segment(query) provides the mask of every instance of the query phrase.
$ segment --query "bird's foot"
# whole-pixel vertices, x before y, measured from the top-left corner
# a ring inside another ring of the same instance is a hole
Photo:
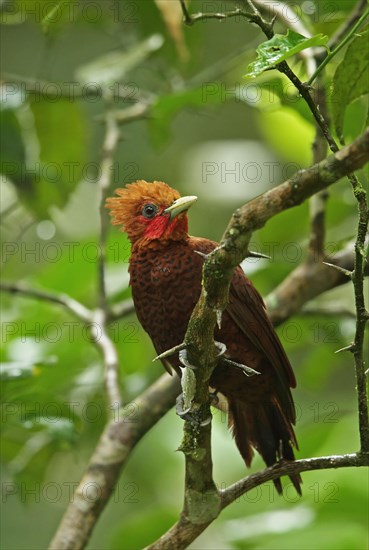
[[[182,393],[176,397],[176,413],[180,418],[185,419],[183,420],[189,419],[188,416],[191,411],[191,407],[189,406],[186,408],[184,408],[184,402],[183,395]]]
[[[219,354],[217,354],[221,357],[220,362],[221,362],[226,365],[229,366],[241,369],[245,375],[249,377],[252,376],[260,374],[261,373],[243,364],[234,361],[224,357],[223,356],[227,350],[227,349],[224,343],[219,342],[215,342],[216,347],[219,349]]]
[[[222,309],[218,308],[216,310],[216,317],[218,329],[221,330],[222,317],[223,311]]]
[[[181,376],[182,394],[176,399],[176,412],[181,418],[190,422],[196,429],[208,425],[211,421],[211,415],[209,415],[204,418],[203,409],[193,402],[196,392],[196,380],[195,371],[197,367],[191,364],[187,356],[187,350],[182,348],[179,352],[179,359],[181,364],[182,378]]]
[[[201,419],[200,410],[195,410],[189,405],[185,406],[184,403],[183,393],[176,398],[176,414],[184,420],[188,421],[192,424],[197,428],[206,426],[210,423],[212,419],[211,415],[207,416],[205,419]]]
[[[227,348],[225,344],[221,342],[215,341],[215,345],[218,349],[219,351],[218,356],[220,357],[224,355],[224,354],[227,350]]]

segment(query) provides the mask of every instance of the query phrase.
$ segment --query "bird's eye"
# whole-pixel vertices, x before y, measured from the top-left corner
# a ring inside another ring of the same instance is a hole
[[[150,219],[152,219],[156,215],[158,211],[158,207],[155,205],[151,203],[145,204],[142,210],[142,214],[145,218]]]

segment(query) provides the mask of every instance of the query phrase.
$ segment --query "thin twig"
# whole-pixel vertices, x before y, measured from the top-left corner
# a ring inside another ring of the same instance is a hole
[[[119,361],[116,346],[108,335],[107,322],[109,315],[109,307],[107,302],[105,274],[106,258],[106,242],[109,226],[105,203],[109,188],[113,171],[114,159],[120,136],[119,128],[115,117],[113,111],[107,111],[105,118],[105,135],[102,150],[101,170],[98,184],[98,188],[100,192],[100,202],[99,206],[100,220],[100,251],[98,267],[98,278],[99,284],[98,293],[100,309],[94,312],[94,318],[99,328],[99,334],[93,334],[95,343],[102,353],[104,364],[104,376],[106,393],[111,412],[116,409],[122,406],[122,402],[119,375]]]
[[[237,210],[233,215],[219,247],[207,257],[204,264],[203,275],[203,287],[200,298],[191,316],[185,337],[187,351],[191,351],[190,362],[202,368],[195,369],[195,374],[202,373],[196,379],[194,406],[202,413],[206,413],[206,399],[202,396],[207,390],[207,384],[214,361],[214,329],[217,321],[216,310],[224,310],[228,300],[228,289],[234,268],[247,254],[248,246],[253,230],[262,227],[270,217],[288,208],[299,204],[317,192],[325,188],[346,173],[352,171],[352,167],[360,157],[359,167],[369,160],[369,130],[350,146],[316,165],[298,173],[289,181],[263,194]],[[189,433],[190,424],[185,423],[185,440],[189,445],[193,456],[198,451],[196,466],[186,460],[186,466],[193,468],[189,477],[186,471],[185,502],[179,521],[163,536],[149,547],[150,550],[168,548],[175,549],[184,548],[215,519],[219,513],[219,502],[212,478],[210,443],[210,423],[206,432]],[[205,474],[209,490],[206,495],[208,499],[201,511],[204,515],[197,519],[202,488],[201,476]],[[214,273],[222,273],[222,278],[214,277]],[[201,445],[197,444],[196,438],[199,433]],[[191,503],[190,499],[191,495],[197,495]]]
[[[221,21],[231,18],[240,17],[246,18],[249,22],[257,22],[257,17],[255,14],[243,11],[239,8],[232,10],[224,12],[201,12],[193,14],[189,13],[185,4],[184,0],[179,0],[181,5],[184,17],[184,23],[190,26],[199,21],[204,20],[209,20],[213,19]]]
[[[137,120],[146,118],[149,114],[150,110],[152,106],[152,102],[139,102],[127,108],[113,111],[111,111],[111,114],[119,125],[121,125],[136,121]],[[96,119],[99,120],[103,117],[97,115]]]
[[[222,509],[223,509],[248,491],[268,481],[273,480],[283,475],[291,475],[303,472],[325,469],[349,467],[358,467],[369,466],[369,455],[362,453],[354,453],[350,454],[328,456],[284,462],[278,463],[260,472],[250,475],[227,488],[221,491]]]
[[[369,452],[369,433],[368,402],[365,367],[364,352],[363,353],[364,343],[365,327],[369,318],[369,314],[365,307],[364,286],[364,271],[367,265],[368,260],[365,252],[365,242],[367,234],[369,219],[369,211],[366,193],[361,183],[356,180],[352,184],[354,194],[357,201],[359,217],[358,218],[357,235],[355,245],[355,261],[354,270],[352,274],[352,280],[354,288],[356,312],[357,316],[356,323],[356,330],[352,350],[354,355],[357,387],[360,442],[362,452]]]
[[[347,33],[356,23],[360,18],[364,12],[365,8],[367,5],[367,0],[359,0],[349,17],[345,18],[344,22],[342,24],[337,30],[335,34],[329,39],[328,45],[331,50],[335,49]]]
[[[307,260],[311,262],[320,262],[324,256],[325,230],[325,209],[328,196],[328,192],[325,190],[311,197],[309,202],[310,214],[310,235],[308,247]],[[313,163],[317,163],[326,158],[327,152],[327,144],[319,127],[316,122],[315,127],[315,138],[313,144]],[[319,78],[317,87],[313,90],[313,97],[315,104],[319,106],[320,112],[326,121],[328,118],[328,114],[325,89]]]
[[[301,311],[305,304],[329,290],[338,286],[348,283],[350,280],[345,274],[336,269],[332,269],[325,263],[316,261],[312,263],[307,257],[304,262],[296,267],[266,298],[266,303],[268,307],[268,312],[274,326],[278,326],[287,319]],[[351,244],[330,258],[331,263],[349,272],[353,271],[354,261],[354,255]],[[366,275],[369,275],[369,266],[367,264]]]
[[[106,240],[109,227],[105,205],[105,201],[108,193],[113,171],[114,158],[120,135],[118,125],[114,115],[109,110],[106,114],[106,125],[105,136],[102,151],[101,169],[100,176],[98,183],[98,187],[100,192],[100,203],[99,207],[100,217],[100,243],[99,268],[99,299],[100,305],[106,312],[107,308],[106,298],[105,279],[106,247]]]
[[[352,454],[330,456],[299,460],[291,462],[281,462],[260,472],[250,475],[227,488],[218,492],[221,502],[221,511],[247,492],[264,483],[284,475],[292,475],[306,471],[312,471],[324,469],[351,467],[361,467],[369,465],[369,455],[356,453]],[[154,543],[148,546],[145,550],[184,550],[192,542],[210,525],[211,521],[201,521],[201,519],[196,523],[192,523],[182,515],[178,522],[159,539]],[[207,495],[205,493],[202,498],[206,499]]]
[[[102,310],[92,311],[87,308],[82,304],[66,294],[57,294],[42,290],[28,288],[20,284],[6,283],[0,283],[0,290],[11,293],[18,294],[25,297],[49,302],[58,304],[64,307],[85,323],[91,334],[93,341],[100,350],[102,354],[105,368],[105,382],[109,405],[111,410],[121,406],[121,397],[118,378],[119,366],[117,353],[114,344],[108,335],[106,327],[105,315]]]
[[[93,325],[91,325],[91,334],[94,342],[101,352],[104,363],[104,377],[106,393],[110,411],[113,415],[113,411],[122,407],[122,401],[119,377],[119,360],[117,350],[115,345],[108,333],[106,315],[104,310],[99,309],[94,312],[93,319]],[[97,326],[99,330],[95,330]]]
[[[104,432],[77,491],[77,501],[71,503],[66,513],[50,548],[56,550],[84,548],[91,533],[97,521],[114,490],[116,482],[122,469],[135,445],[139,440],[173,405],[176,397],[180,391],[180,383],[178,377],[169,377],[165,374],[142,395],[126,406],[122,412],[114,412],[114,418]],[[315,264],[304,271],[303,278],[297,287],[292,279],[289,281],[290,293],[286,287],[286,293],[277,300],[273,292],[267,297],[268,311],[273,323],[277,325],[299,311],[303,304],[292,299],[300,286],[308,290],[303,296],[306,302],[322,293],[338,285],[349,281],[336,271],[327,269],[328,273],[322,273],[319,264]],[[91,517],[89,507],[77,507],[76,502],[87,492],[82,489],[89,480],[88,472],[96,473],[100,470],[94,466],[101,463],[99,456],[103,457],[104,476],[99,494],[99,502],[94,503],[93,512]],[[341,263],[348,269],[353,269],[353,255],[351,250],[347,250],[334,257],[332,261]],[[132,420],[136,422],[128,422],[127,417]],[[329,274],[334,276],[331,280]]]
[[[298,77],[289,66],[286,61],[284,61],[276,65],[276,69],[287,76],[297,89],[306,102],[310,110],[333,152],[339,151],[334,139],[324,118],[319,111],[310,94],[309,89]],[[237,14],[258,25],[269,40],[274,37],[273,22],[269,22],[265,21],[251,0],[243,0],[243,2],[248,8],[252,10],[252,13],[245,12],[239,9],[229,12],[213,14],[201,13],[190,15],[187,9],[184,13],[185,20],[189,25],[199,21],[211,18],[226,19]],[[183,10],[184,2],[180,0]]]
[[[285,27],[293,29],[296,32],[310,39],[312,35],[308,28],[305,26],[303,21],[299,18],[297,13],[287,4],[277,0],[273,0],[270,2],[263,0],[254,0],[254,4],[258,6],[263,12],[266,11],[269,16],[276,17],[287,26]],[[298,55],[305,60],[307,74],[312,75],[316,69],[316,62],[314,48],[308,48],[301,51]]]
[[[127,315],[135,311],[134,306],[133,300],[129,298],[117,303],[110,305],[107,320],[108,322],[112,322],[118,320]]]
[[[353,27],[348,30],[347,35],[343,38],[341,42],[338,43],[334,50],[331,51],[324,59],[320,65],[319,65],[314,73],[309,79],[307,84],[310,86],[325,67],[337,54],[354,36],[356,32],[364,22],[369,15],[369,8],[367,8],[363,14],[355,24]]]
[[[92,322],[93,312],[87,308],[81,303],[76,300],[65,293],[61,294],[53,293],[43,290],[29,288],[21,283],[12,283],[2,282],[0,285],[0,290],[30,298],[41,300],[61,305],[67,309],[77,317],[85,322]]]

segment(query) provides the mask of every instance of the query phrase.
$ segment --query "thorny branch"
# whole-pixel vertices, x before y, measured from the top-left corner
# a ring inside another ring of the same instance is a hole
[[[217,311],[223,311],[227,305],[228,289],[234,268],[247,256],[248,245],[253,231],[261,227],[273,216],[289,208],[297,205],[354,170],[364,165],[369,159],[369,127],[366,132],[348,147],[305,170],[299,172],[289,180],[247,203],[234,213],[219,247],[205,259],[203,274],[203,289],[199,300],[192,314],[185,337],[190,363],[202,366],[194,371],[196,378],[196,393],[193,400],[193,409],[202,413],[199,420],[203,421],[209,411],[209,397],[206,393],[206,382],[210,377],[216,358],[216,349],[214,345],[213,334],[217,319]],[[221,503],[218,492],[211,479],[211,465],[210,424],[193,426],[190,420],[186,420],[184,429],[187,446],[192,452],[186,453],[186,483],[189,478],[187,471],[191,472],[191,484],[185,483],[185,504],[179,520],[167,533],[149,547],[149,550],[171,548],[184,548],[202,532],[221,512]],[[208,490],[202,500],[201,516],[195,522],[204,476],[207,480]],[[192,456],[197,452],[197,461],[192,460]]]
[[[363,350],[364,346],[365,326],[369,319],[369,313],[365,307],[363,275],[368,262],[365,252],[365,241],[367,234],[369,219],[369,211],[366,194],[365,190],[359,182],[353,182],[353,189],[357,202],[359,215],[358,220],[357,235],[355,245],[355,262],[354,269],[351,276],[354,287],[355,301],[357,315],[355,336],[354,341],[350,349],[354,356],[356,371],[359,422],[360,442],[362,452],[369,452],[369,432],[368,409],[366,378],[364,355]]]
[[[217,491],[220,501],[220,511],[225,508],[247,492],[268,481],[273,480],[283,475],[288,475],[295,474],[307,471],[314,471],[324,469],[351,467],[361,467],[369,465],[369,456],[356,453],[343,455],[332,456],[298,460],[291,462],[278,463],[255,474],[248,476],[223,490]],[[176,524],[159,539],[144,550],[181,550],[186,548],[192,542],[210,525],[211,521],[196,524],[192,523],[186,518],[181,518]]]
[[[134,400],[138,416],[135,423],[125,422],[125,410],[129,414],[131,403],[122,409],[113,411],[113,416],[100,438],[98,445],[85,474],[77,489],[77,499],[71,502],[51,545],[52,550],[83,548],[87,542],[92,530],[110,497],[120,473],[133,448],[140,439],[173,405],[180,390],[179,378],[163,375],[155,384]],[[327,290],[349,281],[343,274],[321,263],[316,262],[296,269],[296,275],[290,278],[284,287],[280,287],[267,298],[268,312],[273,322],[276,326],[299,311],[306,302]],[[5,291],[36,299],[47,300],[65,307],[81,318],[78,312],[82,311],[84,320],[91,322],[93,313],[68,296],[49,293],[48,291],[30,289],[20,284],[12,284],[2,283],[0,288]],[[356,169],[369,159],[369,135],[363,140],[363,135],[358,141],[359,145],[355,142],[342,151],[340,163],[346,163],[346,169]],[[323,162],[321,171],[327,185],[340,178],[342,174],[328,158]],[[87,494],[83,490],[84,484],[92,480],[101,487],[98,499],[91,503],[91,499],[82,506],[81,495]],[[335,263],[351,272],[353,268],[353,255],[350,249],[330,258],[331,263]],[[128,300],[111,307],[115,313],[109,320],[114,320],[131,311],[131,304]],[[307,189],[311,187],[317,174],[317,170],[310,169],[304,183]],[[283,210],[284,198],[284,183],[274,190],[276,195],[280,194],[279,200]],[[195,535],[200,526],[192,524],[184,518],[181,529],[187,524]],[[268,202],[259,197],[267,215],[268,211]],[[345,160],[345,152],[353,157],[349,164]],[[101,477],[95,464],[100,464],[103,472]],[[263,481],[263,470],[258,479]],[[362,154],[362,149],[366,150],[366,156]],[[304,171],[298,175],[303,179]],[[204,531],[205,525],[198,533]]]
[[[185,337],[185,341],[190,357],[190,363],[202,366],[195,370],[196,384],[201,386],[196,391],[192,407],[197,410],[205,409],[206,414],[210,399],[202,392],[215,364],[215,348],[212,334],[220,314],[225,309],[227,302],[229,285],[234,269],[247,254],[249,242],[253,231],[263,226],[269,218],[282,210],[300,203],[307,198],[323,190],[330,184],[326,181],[321,185],[319,172],[327,161],[322,161],[306,171],[298,173],[292,180],[274,189],[240,208],[233,216],[217,250],[210,254],[204,263],[203,274],[203,290],[191,317]],[[191,468],[191,484],[185,483],[185,504],[179,522],[149,548],[183,548],[202,532],[201,523],[206,527],[219,513],[218,493],[210,482],[210,503],[206,503],[200,521],[193,520],[197,507],[197,498],[190,510],[187,504],[191,501],[191,494],[202,489],[201,480],[203,475],[211,466],[210,429],[206,425],[206,431],[200,426],[190,442],[189,446],[202,457],[197,464],[191,464],[186,453],[186,472]],[[347,159],[347,152],[340,151],[330,131],[328,124],[315,102],[308,89],[300,80],[285,61],[275,67],[286,75],[298,90],[310,109],[318,126],[335,156],[331,156],[328,161],[336,176],[344,164],[342,160]],[[360,325],[360,317],[365,325],[368,315],[364,307],[364,300],[362,292],[363,278],[363,270],[361,270],[361,289],[358,293],[363,311],[361,313],[356,294],[358,322],[356,335],[362,335],[360,352],[361,356],[356,362],[360,413],[360,436],[363,449],[362,435],[368,426],[367,405],[362,409],[361,399],[366,396],[365,383],[360,387],[358,373],[361,366],[361,373],[364,378],[364,370],[362,362],[362,344],[364,327]],[[252,13],[247,20],[256,22],[270,40],[274,35],[272,24],[263,19],[251,0],[241,1]],[[359,191],[361,198],[359,202],[360,217],[359,222],[364,220],[362,196],[364,191],[350,168],[346,165],[346,170],[337,177],[347,175],[355,191]],[[369,148],[369,130],[368,128],[358,149],[364,154],[363,164],[368,160]],[[183,1],[180,1],[186,22],[191,24],[204,18],[202,13],[194,17],[189,14]],[[320,222],[317,228],[320,234],[310,248],[321,249],[324,236],[324,225]],[[307,193],[303,181],[313,167],[318,173]],[[365,200],[365,235],[369,215]],[[190,422],[186,420],[184,432],[188,434],[190,430]],[[363,258],[364,235],[360,252]],[[201,432],[201,447],[196,439]],[[274,196],[275,190],[282,195]]]
[[[251,232],[264,224],[270,217],[287,208],[294,206],[363,165],[369,159],[369,130],[349,146],[339,151],[324,117],[319,111],[307,87],[299,80],[285,62],[276,67],[290,78],[308,104],[332,151],[337,154],[305,171],[300,172],[290,180],[246,205],[234,214],[222,241],[223,247],[209,257],[205,265],[205,284],[209,293],[207,300],[202,296],[189,326],[187,342],[200,363],[201,355],[210,350],[206,343],[200,343],[198,351],[191,341],[191,323],[195,326],[194,322],[199,311],[203,322],[209,321],[207,331],[211,333],[216,321],[213,307],[223,307],[225,293],[234,267],[246,253]],[[132,426],[124,422],[124,410],[115,411],[123,414],[118,419],[114,416],[104,431],[85,475],[51,545],[54,550],[83,548],[117,481],[121,468],[135,444],[172,405],[179,390],[179,381],[175,378],[169,379],[165,376],[135,400],[143,408],[139,423]],[[352,273],[358,314],[355,341],[350,348],[354,353],[357,366],[361,447],[361,453],[332,457],[324,457],[301,460],[286,464],[279,464],[248,477],[223,491],[217,492],[211,486],[211,491],[216,507],[208,517],[206,509],[199,525],[191,521],[191,503],[178,523],[169,532],[149,548],[183,548],[200,534],[222,509],[246,491],[271,479],[290,473],[324,468],[368,465],[368,433],[362,400],[365,395],[365,382],[362,352],[362,343],[365,323],[369,316],[365,308],[362,289],[363,275],[365,269],[364,244],[369,215],[364,192],[358,181],[352,176],[351,180],[358,202],[360,215],[358,235],[355,248],[355,268]],[[278,291],[272,294],[269,300],[269,311],[276,324],[300,308],[304,301],[326,289],[344,283],[344,274],[325,266],[304,263],[298,277],[291,277],[283,292]],[[58,303],[86,321],[101,319],[101,311],[92,312],[68,296],[27,289],[18,285],[3,284],[1,289],[11,292],[18,292],[26,296]],[[244,2],[251,10],[251,14],[238,9],[226,14],[205,14],[189,15],[184,2],[180,0],[186,23],[191,24],[202,19],[220,19],[241,16],[259,25],[269,39],[273,36],[272,24],[265,22],[249,0]],[[296,302],[281,315],[277,312],[288,296],[288,288],[292,289],[304,279],[310,283],[316,275],[316,290],[310,296],[305,294],[303,300]],[[92,480],[102,486],[102,497],[87,507],[83,499],[83,486]],[[145,116],[148,111],[148,105],[139,104],[132,107],[133,111],[129,114],[129,108],[121,112],[121,121],[116,113],[115,121],[126,122]],[[103,312],[103,324],[129,311],[131,306],[128,302],[120,305],[115,312],[111,310]],[[117,367],[116,357],[106,341],[101,346],[106,363],[115,371]],[[335,275],[323,288],[318,289],[322,269]],[[344,252],[341,258],[346,270],[353,271],[349,252]],[[211,273],[214,268],[222,272],[222,280],[213,286]]]

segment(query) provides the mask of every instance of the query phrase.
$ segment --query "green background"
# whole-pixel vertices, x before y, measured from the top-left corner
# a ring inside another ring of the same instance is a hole
[[[157,96],[149,118],[123,127],[112,176],[111,190],[135,179],[164,180],[184,194],[196,194],[200,198],[190,213],[190,233],[219,240],[233,210],[240,204],[283,181],[298,168],[310,165],[314,125],[302,100],[274,70],[253,82],[243,77],[259,43],[264,40],[257,28],[242,20],[206,21],[183,30],[190,57],[182,61],[154,1],[63,2],[55,22],[44,19],[54,2],[44,11],[42,1],[5,2],[0,3],[2,11],[2,71],[23,77],[68,84],[87,72],[90,81],[99,81],[108,60],[98,58],[115,50],[123,55],[112,69],[112,83],[117,79],[135,95]],[[3,294],[1,358],[5,365],[2,380],[2,516],[1,545],[5,550],[46,548],[83,472],[107,418],[101,360],[81,324],[58,306]],[[3,171],[2,278],[69,294],[92,308],[97,304],[98,191],[96,181],[104,131],[100,118],[110,100],[85,97],[79,100],[43,98],[34,94],[26,100],[21,84],[2,101],[1,156]],[[200,549],[363,549],[367,547],[368,475],[364,468],[303,473],[303,496],[299,499],[288,485],[283,498],[276,495],[271,482],[255,489],[230,506],[190,548]],[[355,324],[352,288],[348,285],[328,292],[310,305],[316,309],[340,307],[337,314],[301,313],[277,329],[296,372],[298,386],[294,393],[298,414],[299,458],[353,452],[359,448],[353,359],[347,354],[334,354],[353,339]],[[91,549],[131,549],[143,547],[162,534],[177,518],[182,506],[184,459],[176,450],[181,440],[182,422],[172,409],[137,446],[88,544]],[[253,236],[253,249],[272,254],[272,260],[249,260],[243,266],[264,297],[304,258],[309,232],[308,203],[277,216]],[[151,362],[155,351],[133,313],[111,327],[111,335],[118,346],[125,403],[131,400],[162,373],[161,364]],[[327,252],[339,251],[355,235],[356,206],[347,180],[332,186],[327,207]],[[215,481],[222,488],[247,474],[221,413],[215,413],[213,441]],[[129,296],[128,279],[129,248],[125,235],[111,227],[108,239],[107,285],[112,302]],[[292,2],[312,32],[331,35],[347,16],[355,2]],[[347,107],[344,128],[347,143],[361,132],[367,116],[367,96]],[[215,11],[229,9],[233,3],[191,1],[191,11]],[[157,32],[164,38],[163,46],[149,56],[143,53],[143,41]],[[329,91],[336,66],[343,59],[341,53],[327,69],[326,84]],[[303,64],[294,57],[293,67],[304,79]],[[259,457],[254,458],[252,472],[264,467]],[[128,108],[128,103],[114,99],[115,108]],[[277,23],[276,31],[284,33],[286,28]],[[367,172],[360,175],[367,186]]]

